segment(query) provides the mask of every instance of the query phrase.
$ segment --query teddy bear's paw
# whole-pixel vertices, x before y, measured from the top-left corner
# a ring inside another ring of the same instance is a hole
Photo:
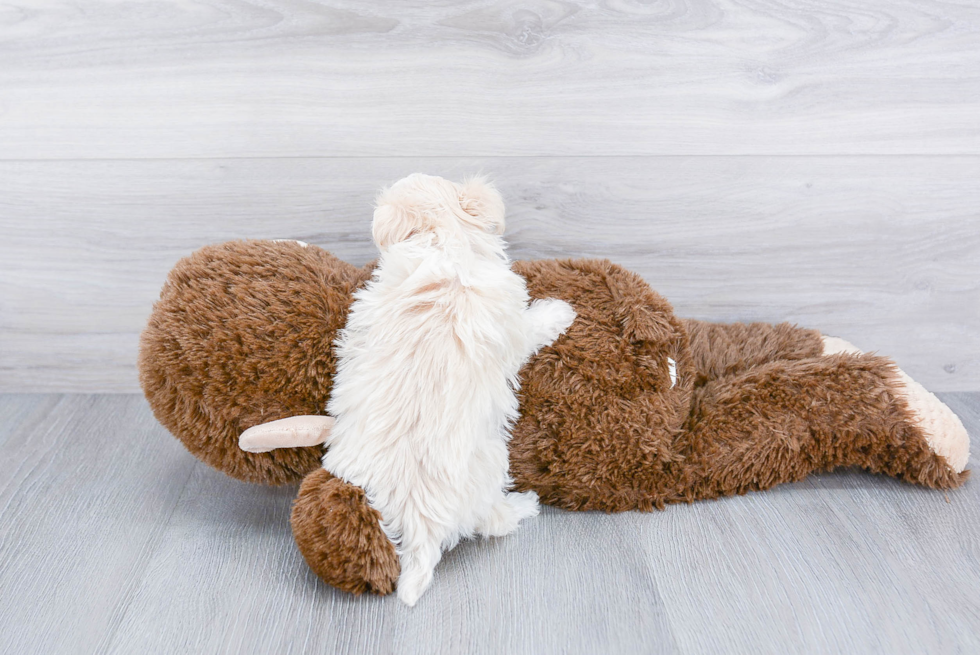
[[[923,432],[930,448],[937,454],[943,457],[956,474],[962,472],[966,467],[969,457],[969,436],[959,417],[937,397],[898,368],[899,386],[897,390],[905,399],[914,416],[915,423]]]
[[[489,515],[478,528],[479,533],[488,537],[497,537],[509,534],[516,530],[521,520],[535,516],[539,513],[538,497],[535,492],[510,492],[501,497],[493,506]]]
[[[843,353],[852,354],[860,354],[863,352],[852,344],[840,338],[827,336],[822,336],[823,344],[823,356]]]

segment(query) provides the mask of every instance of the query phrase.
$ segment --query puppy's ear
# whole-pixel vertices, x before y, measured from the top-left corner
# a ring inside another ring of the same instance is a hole
[[[405,240],[411,235],[412,229],[410,216],[403,208],[390,204],[383,204],[376,207],[374,214],[372,226],[372,236],[377,246],[383,250],[395,243]]]
[[[396,243],[406,240],[415,233],[427,228],[426,219],[417,203],[413,201],[413,197],[396,186],[381,192],[377,200],[372,225],[372,236],[378,247],[383,250]]]
[[[464,212],[477,219],[478,223],[489,233],[500,235],[504,233],[505,223],[505,209],[503,199],[494,186],[481,176],[477,176],[469,179],[458,185],[460,205]]]

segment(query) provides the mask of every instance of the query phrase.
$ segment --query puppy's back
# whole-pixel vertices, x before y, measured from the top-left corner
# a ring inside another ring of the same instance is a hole
[[[472,262],[463,276],[435,253],[406,277],[397,273],[408,268],[396,248],[385,254],[372,281],[358,295],[337,345],[339,367],[328,411],[337,418],[325,462],[349,473],[348,477],[379,497],[397,494],[396,487],[413,488],[420,499],[427,492],[437,496],[458,493],[461,499],[480,488],[506,483],[506,436],[510,423],[516,418],[517,400],[514,391],[523,348],[522,313],[528,300],[523,281],[502,262]],[[473,467],[494,468],[493,479],[473,479]]]

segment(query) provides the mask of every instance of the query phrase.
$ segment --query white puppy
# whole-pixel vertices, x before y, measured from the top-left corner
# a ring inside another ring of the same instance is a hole
[[[327,440],[324,469],[365,490],[370,504],[381,513],[383,529],[398,547],[401,567],[397,588],[400,599],[412,606],[429,585],[443,550],[472,535],[502,536],[515,530],[520,520],[538,514],[537,494],[509,492],[507,440],[518,410],[518,370],[535,351],[559,338],[576,316],[569,304],[555,299],[530,304],[524,280],[510,269],[503,239],[504,205],[495,189],[479,179],[458,185],[442,178],[416,174],[403,179],[381,193],[374,216],[373,237],[382,254],[372,280],[356,294],[345,328],[335,342],[338,366],[327,411],[337,420]]]

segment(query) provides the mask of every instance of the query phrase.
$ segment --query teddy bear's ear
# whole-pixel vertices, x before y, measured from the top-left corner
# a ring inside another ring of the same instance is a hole
[[[448,203],[455,203],[455,184],[441,178],[417,173],[405,177],[380,192],[376,200],[372,226],[372,236],[379,249],[384,250],[419,233],[434,232],[438,229],[440,211],[445,211]]]
[[[364,491],[337,478],[322,468],[310,473],[304,480],[293,506],[291,521],[295,541],[309,566],[323,581],[339,589],[357,594],[368,592],[383,595],[393,592],[400,570],[400,563],[393,544],[381,528],[379,513],[368,505]]]
[[[277,420],[253,426],[244,431],[239,438],[239,448],[249,453],[261,453],[282,448],[292,448],[318,446],[327,441],[335,421],[332,417],[317,415],[302,415]]]
[[[458,185],[460,207],[469,215],[479,219],[484,229],[489,233],[500,235],[504,233],[505,223],[505,206],[502,197],[495,187],[483,176],[475,176]]]

